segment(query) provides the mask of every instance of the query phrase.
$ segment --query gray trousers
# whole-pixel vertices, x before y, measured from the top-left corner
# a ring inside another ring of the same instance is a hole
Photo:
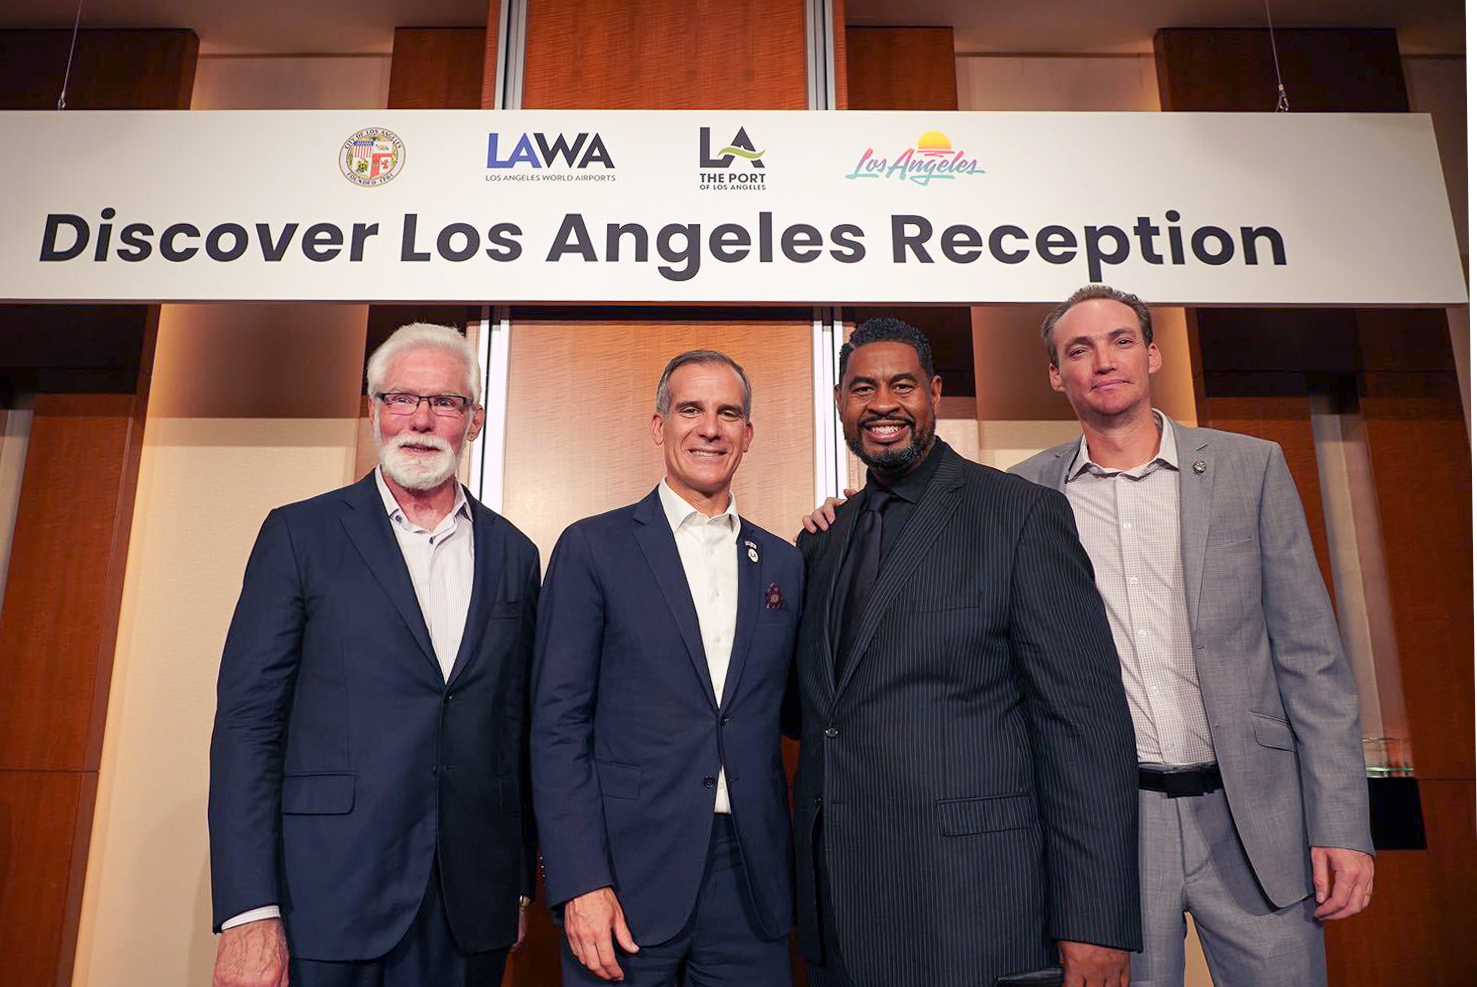
[[[1273,908],[1263,895],[1237,835],[1223,790],[1206,795],[1170,798],[1161,793],[1140,790],[1140,879],[1145,951],[1131,958],[1133,987],[1184,987],[1185,912],[1192,914],[1215,987],[1327,987],[1322,926],[1312,916],[1317,904],[1311,896],[1282,909]]]

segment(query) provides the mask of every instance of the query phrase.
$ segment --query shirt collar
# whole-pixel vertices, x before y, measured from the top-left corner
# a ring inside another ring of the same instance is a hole
[[[387,514],[393,520],[402,520],[409,523],[403,510],[395,498],[383,476],[383,467],[377,466],[374,472],[377,487]],[[471,520],[470,510],[463,487],[459,481],[455,486],[455,498],[450,517],[459,516]]]
[[[914,504],[920,501],[936,471],[946,445],[942,439],[935,438],[933,446],[925,459],[918,466],[892,481],[887,481],[869,469],[867,487],[869,496],[883,488],[895,496]]]
[[[723,512],[710,518],[692,506],[670,487],[667,481],[664,477],[658,484],[658,493],[665,516],[674,535],[680,527],[694,515],[706,521],[721,518],[729,518],[725,523],[736,532],[740,523],[736,510],[736,499],[730,491],[728,506]]]
[[[1158,423],[1160,432],[1160,443],[1155,455],[1146,463],[1127,469],[1107,469],[1092,461],[1089,452],[1085,433],[1080,440],[1077,451],[1068,467],[1065,481],[1070,482],[1089,470],[1105,474],[1126,473],[1137,476],[1142,476],[1148,467],[1158,462],[1168,469],[1178,471],[1177,445],[1174,437],[1172,421],[1158,409],[1152,409]]]

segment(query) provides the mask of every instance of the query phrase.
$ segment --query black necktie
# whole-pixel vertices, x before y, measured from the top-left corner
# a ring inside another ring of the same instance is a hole
[[[841,627],[840,641],[833,657],[835,662],[834,675],[838,683],[848,660],[866,607],[875,586],[881,558],[883,511],[894,495],[884,490],[879,490],[869,496],[852,541],[849,564],[850,576],[840,621]]]

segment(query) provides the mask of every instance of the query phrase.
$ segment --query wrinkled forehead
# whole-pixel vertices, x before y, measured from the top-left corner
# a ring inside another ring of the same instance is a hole
[[[389,390],[418,390],[423,393],[461,393],[467,388],[468,370],[460,357],[441,347],[424,346],[406,350],[393,358],[385,370],[384,389]]]
[[[1125,329],[1130,330],[1138,337],[1143,336],[1138,316],[1130,306],[1112,299],[1096,298],[1077,303],[1063,314],[1054,327],[1054,337],[1059,342],[1068,338],[1093,337],[1113,335]]]
[[[857,377],[866,377],[876,379],[891,379],[903,374],[911,374],[921,382],[926,378],[917,350],[909,343],[890,340],[884,340],[865,344],[852,351],[848,358],[845,373],[845,382]]]

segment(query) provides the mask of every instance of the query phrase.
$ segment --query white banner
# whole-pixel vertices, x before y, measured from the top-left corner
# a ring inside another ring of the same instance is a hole
[[[1427,115],[1319,114],[534,111],[0,112],[9,147],[0,256],[0,301],[314,300],[527,303],[687,303],[834,304],[1044,302],[1059,300],[1087,281],[1107,281],[1158,303],[1254,305],[1448,305],[1466,302],[1465,284],[1431,125]]]

